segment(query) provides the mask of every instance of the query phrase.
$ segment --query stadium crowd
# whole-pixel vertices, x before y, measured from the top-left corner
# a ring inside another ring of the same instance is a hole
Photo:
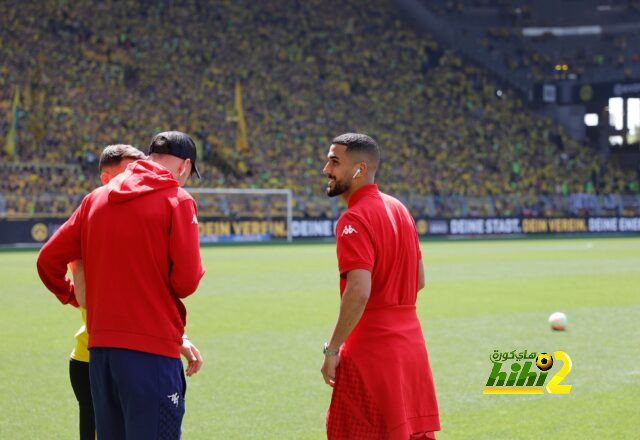
[[[175,2],[85,0],[74,2],[0,2],[0,114],[8,115],[20,91],[15,157],[2,150],[0,190],[6,215],[43,214],[69,215],[82,197],[97,185],[97,158],[104,145],[126,142],[145,149],[153,133],[173,128],[192,134],[201,152],[200,168],[204,180],[190,183],[205,187],[291,188],[295,192],[295,215],[336,217],[336,205],[325,196],[321,171],[331,138],[349,130],[373,135],[383,148],[382,189],[404,200],[416,215],[560,215],[567,208],[552,201],[573,194],[639,194],[637,173],[624,170],[567,136],[554,122],[529,110],[517,96],[506,89],[497,96],[495,83],[485,71],[441,47],[430,35],[416,35],[385,0],[362,3],[328,1],[213,2],[190,0]],[[204,204],[204,214],[256,212],[261,202],[221,202]],[[237,83],[241,88],[248,147],[234,147],[239,126],[235,92]],[[12,118],[5,118],[0,125],[0,147],[6,144]],[[268,205],[281,213],[281,202]]]
[[[536,2],[535,6],[529,2],[518,0],[422,0],[423,4],[443,20],[448,20],[452,29],[460,29],[459,36],[465,44],[483,52],[493,65],[503,67],[504,71],[524,79],[529,83],[555,80],[580,79],[596,82],[634,78],[640,76],[640,37],[637,32],[630,32],[640,18],[640,2],[611,0],[606,2],[595,0],[583,0],[579,6],[560,2]],[[523,37],[523,28],[549,27],[584,26],[588,27],[602,26],[607,30],[601,34],[556,37],[547,32],[535,37]]]

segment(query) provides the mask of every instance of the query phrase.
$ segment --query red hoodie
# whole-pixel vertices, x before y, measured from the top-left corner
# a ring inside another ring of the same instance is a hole
[[[98,347],[124,348],[176,358],[180,357],[179,351],[186,322],[186,310],[180,299],[189,295],[195,291],[204,272],[200,258],[196,204],[192,197],[182,189],[167,169],[153,162],[140,160],[130,164],[123,173],[85,197],[80,206],[42,248],[38,257],[37,266],[39,275],[46,287],[54,293],[63,304],[75,301],[74,288],[66,273],[68,263],[77,259],[83,259],[86,283],[87,325],[89,336],[89,348]]]

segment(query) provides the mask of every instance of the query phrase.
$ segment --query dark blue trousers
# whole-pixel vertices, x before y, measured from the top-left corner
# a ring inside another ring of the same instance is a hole
[[[90,373],[91,389],[96,419],[96,428],[99,440],[179,440],[181,435],[181,424],[185,409],[184,396],[187,388],[181,360],[138,351],[114,348],[92,348],[90,352]]]

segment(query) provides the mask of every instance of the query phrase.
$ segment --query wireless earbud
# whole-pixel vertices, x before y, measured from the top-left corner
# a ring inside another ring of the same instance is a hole
[[[361,169],[358,169],[354,174],[352,178],[354,179],[360,175],[361,173]]]

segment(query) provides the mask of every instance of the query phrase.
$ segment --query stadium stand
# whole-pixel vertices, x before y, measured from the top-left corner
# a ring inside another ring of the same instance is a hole
[[[550,119],[530,110],[515,91],[501,87],[484,67],[472,63],[427,35],[416,34],[387,1],[373,0],[365,3],[325,1],[215,2],[200,1],[158,2],[129,0],[60,2],[11,1],[0,4],[0,114],[8,115],[20,90],[15,156],[1,152],[0,215],[69,215],[85,194],[98,184],[96,155],[108,144],[129,143],[144,148],[154,132],[175,128],[192,134],[202,152],[200,186],[290,188],[295,192],[295,216],[335,218],[338,206],[324,195],[321,171],[331,138],[348,130],[370,133],[383,145],[382,189],[403,199],[415,214],[434,217],[496,215],[576,215],[625,211],[638,214],[639,172],[624,169],[568,135]],[[512,17],[500,7],[489,18],[497,23],[479,41],[489,49],[504,51],[508,67],[542,79],[556,58],[546,56],[540,45],[530,52],[516,53],[509,45],[509,35],[500,30]],[[638,45],[623,37],[581,55],[584,62],[566,61],[586,75],[599,52],[598,63],[609,68],[622,56],[622,70],[638,60]],[[438,13],[466,20],[477,19],[464,2],[433,2]],[[235,84],[241,88],[248,146],[234,147],[239,126]],[[248,216],[257,208],[250,205],[230,207],[223,202],[207,205],[202,214],[214,215],[233,211]],[[0,145],[7,143],[11,121],[7,117],[0,127]],[[525,3],[504,1],[505,8]]]
[[[517,79],[521,84],[562,79],[581,79],[587,81],[607,81],[640,76],[640,28],[638,24],[640,17],[640,2],[613,0],[586,0],[578,2],[559,2],[551,0],[537,0],[534,7],[531,2],[516,0],[487,1],[483,0],[422,0],[423,4],[448,23],[448,28],[461,30],[457,36],[459,43],[482,53],[487,61],[495,68]],[[555,36],[549,30],[554,27],[565,29],[572,27],[582,29],[574,35]],[[523,29],[546,29],[536,36],[523,37]]]

